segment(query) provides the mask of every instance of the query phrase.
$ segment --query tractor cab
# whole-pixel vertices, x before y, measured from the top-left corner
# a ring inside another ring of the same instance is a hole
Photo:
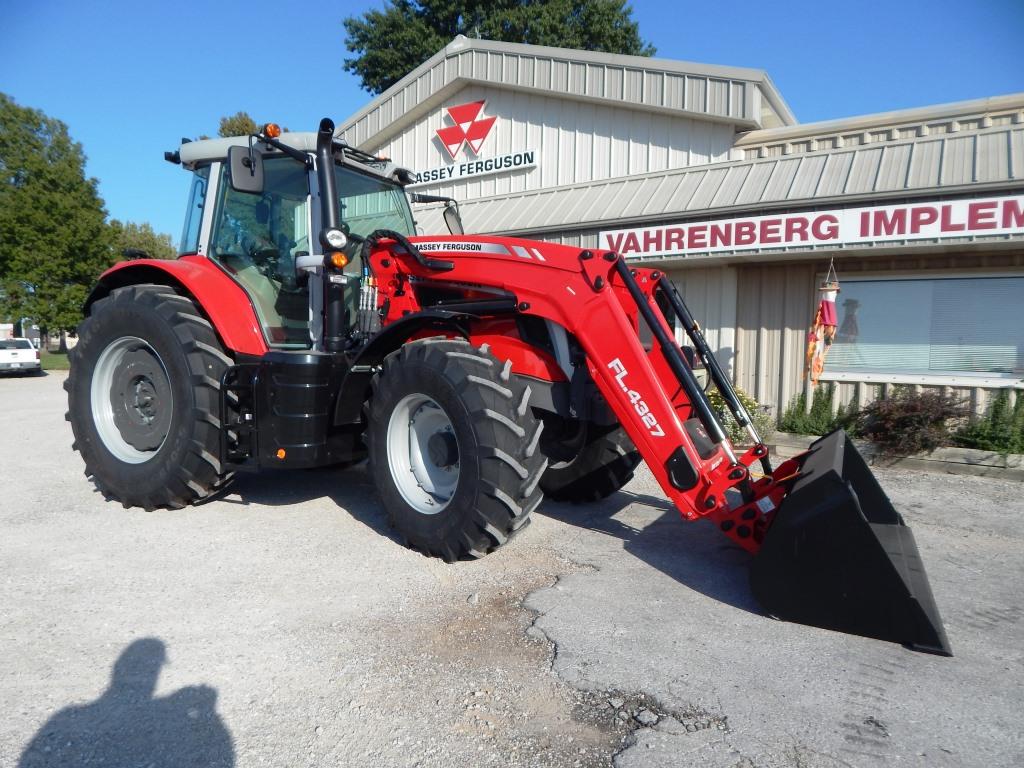
[[[316,234],[329,228],[341,231],[345,242],[340,248],[347,262],[340,272],[353,284],[344,297],[343,326],[353,327],[361,275],[360,243],[375,230],[389,230],[405,235],[415,235],[415,222],[402,184],[406,171],[335,141],[330,155],[333,181],[330,207],[337,221],[326,222],[316,154],[317,133],[282,133],[270,138],[273,143],[253,142],[247,137],[187,142],[170,157],[194,172],[181,245],[181,255],[196,254],[209,258],[236,281],[252,300],[268,347],[283,349],[320,349],[323,334],[322,322],[324,295],[320,279],[309,279],[321,275],[325,248]]]

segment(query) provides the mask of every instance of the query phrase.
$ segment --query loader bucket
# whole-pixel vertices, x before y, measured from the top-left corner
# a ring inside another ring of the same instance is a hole
[[[900,643],[917,650],[948,656],[952,654],[912,532],[898,514],[856,448],[841,429],[816,441],[801,459],[800,474],[772,522],[751,570],[751,588],[768,613],[782,619]]]

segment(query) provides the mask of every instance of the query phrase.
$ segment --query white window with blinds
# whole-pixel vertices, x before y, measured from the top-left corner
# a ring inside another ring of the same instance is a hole
[[[836,373],[858,373],[944,375],[975,374],[1017,376],[1024,374],[1024,276],[971,277],[886,279],[844,279],[836,303],[838,325],[835,342],[829,353],[827,368]]]

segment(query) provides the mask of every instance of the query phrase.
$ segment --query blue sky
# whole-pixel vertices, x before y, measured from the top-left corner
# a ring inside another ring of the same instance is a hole
[[[344,31],[340,20],[383,2],[286,3],[263,0],[211,2],[36,0],[28,4],[7,0],[0,5],[0,89],[22,104],[38,108],[66,122],[88,155],[88,172],[97,178],[111,217],[146,223],[178,239],[187,186],[186,173],[162,160],[163,151],[176,148],[180,137],[216,133],[219,117],[245,109],[258,120],[274,120],[296,130],[311,130],[324,114],[340,122],[370,100],[354,78],[343,71]],[[645,0],[632,3],[643,36],[657,47],[659,57],[766,69],[801,123],[1024,91],[1024,0],[862,0],[856,3],[796,0],[784,3]]]

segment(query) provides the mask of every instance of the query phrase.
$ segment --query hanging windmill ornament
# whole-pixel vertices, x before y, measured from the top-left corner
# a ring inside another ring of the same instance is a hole
[[[835,339],[837,323],[837,316],[835,302],[840,289],[833,263],[830,261],[829,270],[819,287],[819,300],[812,325],[808,333],[805,368],[805,378],[809,376],[813,387],[817,385],[824,368],[826,359],[831,346]]]

